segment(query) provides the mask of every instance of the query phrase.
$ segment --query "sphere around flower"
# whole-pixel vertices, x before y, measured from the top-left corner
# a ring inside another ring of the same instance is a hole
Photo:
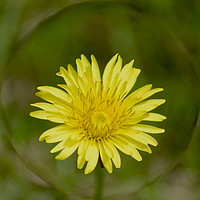
[[[65,84],[57,84],[61,89],[49,86],[41,86],[37,88],[40,91],[35,94],[46,102],[30,104],[41,109],[30,113],[31,117],[47,120],[61,124],[44,132],[40,137],[39,142],[44,140],[48,143],[58,143],[51,151],[51,153],[60,152],[55,159],[63,160],[67,158],[77,150],[78,155],[77,162],[77,166],[80,170],[87,163],[84,173],[87,174],[91,173],[95,168],[99,159],[101,159],[102,163],[109,173],[113,172],[113,163],[117,169],[121,167],[121,159],[118,150],[133,157],[136,161],[141,161],[142,158],[138,150],[144,151],[150,153],[152,152],[149,145],[157,146],[157,141],[149,134],[155,134],[162,133],[166,130],[152,126],[143,124],[142,121],[163,121],[166,117],[151,111],[166,101],[163,99],[158,99],[144,100],[163,89],[161,88],[152,89],[151,83],[138,89],[131,93],[130,92],[141,70],[133,67],[134,60],[122,67],[122,58],[117,54],[107,63],[101,79],[98,63],[93,55],[91,57],[91,64],[83,54],[80,59],[76,59],[77,69],[77,73],[72,66],[68,65],[67,71],[63,66],[57,74],[64,79]]]

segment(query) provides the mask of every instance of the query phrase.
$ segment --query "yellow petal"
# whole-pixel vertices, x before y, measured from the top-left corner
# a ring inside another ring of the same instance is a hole
[[[131,156],[138,161],[142,161],[142,157],[141,156],[136,148],[132,148],[132,151]]]
[[[165,129],[159,128],[153,126],[141,124],[137,124],[131,127],[133,128],[133,129],[149,133],[156,134],[165,132]]]
[[[106,154],[102,141],[98,140],[98,142],[100,153],[101,159],[104,166],[110,174],[111,172],[112,174],[113,169],[112,167],[112,163],[108,155]]]
[[[157,146],[158,144],[158,143],[154,138],[147,134],[142,132],[140,132],[140,135],[144,137],[145,137],[146,141],[147,139],[148,144],[150,144],[154,146]]]
[[[58,102],[60,99],[49,93],[44,91],[38,91],[40,92],[36,92],[35,95],[51,103],[52,103],[57,100]]]
[[[95,84],[93,79],[92,70],[91,72],[91,67],[86,67],[86,72],[84,74],[85,81],[87,82],[88,86],[86,87],[93,88],[93,91],[96,91]]]
[[[34,111],[30,113],[30,116],[40,119],[48,120],[56,123],[65,123],[66,119],[66,117],[60,113],[59,112],[55,112],[40,110],[36,111]]]
[[[152,88],[152,84],[148,84],[136,90],[132,93],[130,95],[133,97],[137,97],[139,100],[143,95],[144,93],[148,91]]]
[[[34,111],[30,113],[30,116],[33,117],[40,119],[42,119],[47,120],[47,116],[48,116],[50,115],[46,113],[48,112],[41,110],[37,110],[39,111]]]
[[[66,140],[71,137],[71,133],[61,132],[63,133],[59,133],[55,135],[47,136],[45,139],[46,143],[54,143],[59,142],[65,140]]]
[[[148,113],[145,112],[147,111],[144,111],[140,112],[133,114],[134,115],[124,121],[122,124],[123,126],[126,125],[131,125],[141,122],[147,115],[148,117]]]
[[[71,79],[71,81],[72,79],[74,83],[77,87],[78,89],[78,77],[77,73],[71,65],[69,63],[68,68],[68,72],[69,76]]]
[[[136,73],[134,73],[140,69],[135,70],[137,69],[132,69],[132,66],[134,62],[134,60],[131,61],[131,62],[125,65],[122,69],[120,73],[119,80],[119,86],[117,87],[121,88],[121,87],[126,81],[126,86],[125,90],[127,93],[127,89],[130,88],[131,84],[134,83],[137,77],[135,77]],[[133,78],[131,81],[130,78]],[[120,93],[119,90],[118,93]],[[132,76],[133,75],[135,76]]]
[[[80,141],[83,137],[84,136],[82,131],[78,129],[77,130],[72,132],[71,139],[74,140]]]
[[[153,137],[149,136],[149,135],[137,130],[131,129],[124,129],[126,130],[122,130],[118,133],[121,135],[126,135],[133,138],[134,139],[142,143],[147,145],[150,144],[154,146],[157,146],[158,143],[157,142]]]
[[[67,128],[69,128],[64,124],[65,125],[60,125],[47,130],[48,131],[46,131],[40,136],[39,141],[42,141],[48,136],[57,134],[61,132],[70,132],[71,130],[72,129],[68,130]]]
[[[95,55],[91,55],[92,67],[92,72],[94,81],[96,86],[96,91],[98,95],[101,89],[101,78],[98,64],[94,56]]]
[[[113,81],[112,80],[112,84],[111,84],[108,92],[107,93],[108,98],[113,98],[113,95],[115,95],[115,93],[117,90],[119,83],[118,81],[119,77],[119,73],[117,74],[116,75]]]
[[[93,155],[93,151],[97,150],[96,149],[96,142],[92,139],[91,138],[88,146],[88,147],[86,151],[85,156],[86,161],[88,161],[91,157]]]
[[[152,100],[148,100],[138,104],[134,106],[134,110],[137,111],[147,111],[147,112],[152,110],[161,105],[165,103],[167,101],[164,99],[150,99]]]
[[[112,158],[114,156],[112,150],[111,151],[109,144],[108,146],[108,141],[105,139],[103,139],[101,140],[104,147],[105,151],[108,156],[108,157]]]
[[[83,173],[87,174],[91,173],[94,169],[96,167],[99,156],[99,149],[96,142],[94,142],[91,149],[89,150],[92,150],[92,153],[89,157],[87,165],[85,169],[85,172]],[[87,152],[89,148],[90,147],[88,147]]]
[[[132,61],[131,61],[123,67],[120,74],[120,79],[124,82],[125,80],[126,82],[130,71],[132,68],[134,61],[133,59]]]
[[[100,82],[101,80],[99,68],[98,64],[95,57],[93,56],[95,55],[91,55],[92,67],[92,71],[93,77],[95,81]]]
[[[87,137],[85,140],[85,137],[82,141],[81,139],[79,146],[78,151],[77,166],[80,170],[84,165],[86,161],[85,156],[85,154],[87,150],[88,146],[90,142],[90,141]]]
[[[78,169],[82,169],[86,161],[85,158],[85,153],[84,153],[80,155],[78,155],[77,162],[77,167]]]
[[[70,105],[59,101],[54,101],[53,104],[59,111],[61,114],[68,116],[73,116],[74,112],[73,110],[73,106],[72,105],[68,106]]]
[[[72,97],[72,101],[76,106],[77,104],[80,105],[80,96],[77,88],[68,86],[64,84],[58,84],[58,86],[62,88],[68,92],[68,94]]]
[[[79,155],[83,154],[87,149],[88,145],[89,145],[90,141],[89,139],[83,139],[80,143],[79,145],[78,152]]]
[[[148,153],[152,153],[152,152],[148,145],[143,143],[144,142],[134,139],[134,137],[131,137],[128,135],[123,134],[125,135],[119,135],[115,136],[120,140],[123,138],[128,144],[128,146],[129,146],[133,149],[137,148],[137,149],[148,152]]]
[[[61,150],[65,147],[65,140],[60,142],[52,149],[51,150],[50,152],[53,153],[57,152]]]
[[[142,159],[141,155],[139,153],[133,146],[130,146],[130,143],[126,140],[122,138],[124,137],[120,137],[120,140],[118,136],[115,136],[110,138],[111,141],[119,150],[128,155],[130,155],[135,159],[138,161],[141,161]]]
[[[147,91],[151,89],[152,85],[151,84],[147,84],[149,85],[146,85],[138,89],[130,94],[131,95],[126,96],[126,97],[123,102],[125,108],[126,107],[127,109],[132,107],[141,100],[142,95]]]
[[[110,83],[112,75],[112,71],[115,64],[116,60],[118,56],[118,54],[117,54],[113,56],[106,66],[104,71],[102,81],[103,79],[103,90],[106,91],[108,90]]]
[[[71,101],[71,99],[69,103],[67,100],[68,99],[61,99],[58,97],[54,96],[54,95],[49,93],[49,92],[44,91],[40,91],[36,93],[35,94],[35,95],[51,103],[58,102],[63,103],[61,104],[66,104],[66,106],[72,107]]]
[[[85,81],[84,81],[82,77],[81,78],[79,75],[78,80],[79,87],[82,93],[86,96],[88,93],[90,89],[90,87],[88,87],[88,86]]]
[[[60,70],[60,71],[55,74],[58,76],[59,76],[63,77],[66,83],[69,84],[71,83],[68,81],[68,75],[67,70],[63,67],[61,65]]]
[[[31,104],[31,106],[37,107],[46,111],[54,112],[58,112],[58,110],[54,105],[47,103],[43,102],[39,102],[37,103]]]
[[[111,81],[110,84],[110,88],[114,83],[113,82],[117,74],[119,74],[121,70],[122,66],[122,60],[121,56],[118,56],[118,58],[113,70],[112,75]]]
[[[142,100],[143,100],[155,94],[156,93],[163,91],[163,88],[157,88],[150,90],[146,92],[142,95]]]
[[[126,92],[127,82],[125,82],[127,81],[123,82],[123,84],[117,86],[117,89],[116,94],[118,97],[122,97],[125,93]]]
[[[68,72],[67,71],[64,67],[60,67],[60,71],[57,73],[55,74],[62,77],[63,77],[67,85],[72,86],[76,88],[77,88],[77,82],[76,82],[70,77]]]
[[[36,88],[39,90],[44,91],[49,93],[65,101],[70,102],[71,102],[71,100],[68,94],[62,90],[59,89],[54,87],[48,86],[40,86]]]
[[[149,121],[162,121],[166,119],[166,117],[160,114],[156,113],[147,113],[147,116],[142,120]]]
[[[131,71],[130,75],[129,75],[126,88],[126,92],[129,93],[129,92],[133,87],[141,70],[139,69],[133,68]]]
[[[77,148],[80,142],[71,140],[67,140],[66,143],[67,146],[58,154],[55,158],[59,160],[63,160],[67,158],[74,153],[74,152]]]
[[[78,72],[78,76],[83,77],[84,76],[85,68],[85,67],[82,63],[80,59],[76,59],[77,70]]]
[[[66,119],[66,117],[62,115],[50,114],[52,115],[48,115],[47,118],[47,120],[57,123],[65,123]]]
[[[116,136],[112,136],[114,137],[111,137],[107,140],[111,143],[115,145],[113,146],[115,146],[122,152],[128,155],[131,155],[132,152],[130,148],[127,143],[126,141],[125,143],[123,139],[121,140],[116,139]]]
[[[86,55],[81,54],[81,60],[85,68],[88,68],[86,67],[90,66],[90,62],[88,60],[85,56]]]
[[[120,168],[121,166],[121,159],[117,149],[115,147],[111,142],[107,141],[106,143],[109,147],[112,152],[113,156],[112,155],[112,160],[116,168]]]

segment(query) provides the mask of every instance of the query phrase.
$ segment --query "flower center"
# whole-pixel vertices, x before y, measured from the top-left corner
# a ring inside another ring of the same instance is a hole
[[[133,111],[126,111],[121,104],[122,104],[120,98],[118,99],[107,99],[106,96],[103,99],[100,95],[98,98],[92,95],[93,94],[88,94],[87,96],[83,97],[81,95],[81,100],[82,105],[79,106],[81,107],[73,107],[75,108],[74,113],[74,119],[77,120],[78,124],[78,128],[82,131],[83,137],[92,138],[98,140],[104,138],[106,138],[116,133],[117,130],[119,129],[123,122],[125,120],[131,116],[132,112]]]
[[[110,119],[106,113],[101,111],[102,112],[95,112],[91,117],[91,122],[96,126],[102,127],[102,128],[106,126],[104,125],[108,125],[111,119]]]

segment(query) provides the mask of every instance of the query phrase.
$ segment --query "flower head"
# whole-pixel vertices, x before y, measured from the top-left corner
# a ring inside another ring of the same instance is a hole
[[[166,130],[159,128],[139,123],[143,121],[163,121],[166,117],[157,113],[149,112],[165,102],[165,99],[157,99],[145,100],[154,94],[163,90],[162,88],[151,89],[151,84],[146,85],[129,94],[141,70],[133,67],[134,60],[122,67],[122,58],[117,54],[110,60],[106,66],[101,80],[98,64],[94,56],[91,56],[91,64],[83,54],[80,59],[76,59],[77,69],[77,73],[71,65],[68,65],[68,69],[61,67],[57,75],[64,79],[65,84],[57,84],[61,89],[49,86],[43,86],[36,88],[40,91],[35,94],[47,102],[42,102],[30,104],[41,109],[30,113],[31,117],[47,120],[61,124],[44,132],[39,138],[40,142],[44,140],[48,143],[59,143],[50,151],[53,153],[61,151],[56,157],[56,159],[63,160],[67,158],[77,150],[78,155],[77,162],[77,166],[80,170],[86,162],[85,174],[91,173],[96,166],[99,159],[101,159],[102,163],[109,173],[112,173],[112,161],[117,169],[121,167],[121,159],[118,150],[122,151],[123,153],[131,156],[138,161],[143,160],[138,150],[145,151],[151,153],[150,145],[157,146],[157,141],[149,134],[155,134],[162,133]]]

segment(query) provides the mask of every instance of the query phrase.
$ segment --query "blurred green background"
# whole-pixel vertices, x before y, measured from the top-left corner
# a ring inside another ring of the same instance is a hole
[[[135,164],[132,159],[123,157],[124,163],[121,171],[116,171],[110,176],[106,176],[105,199],[168,200],[178,199],[183,200],[200,200],[200,148],[199,144],[200,138],[199,132],[200,126],[199,119],[195,125],[198,108],[198,84],[196,74],[199,78],[200,70],[199,66],[200,26],[200,1],[194,0],[175,1],[171,0],[117,1],[92,1],[88,2],[75,0],[66,1],[62,0],[57,1],[37,0],[0,0],[0,51],[1,103],[2,109],[0,127],[0,199],[4,200],[61,199],[77,200],[82,199],[92,199],[94,183],[93,175],[86,177],[80,172],[73,169],[75,156],[66,161],[58,162],[47,152],[53,146],[38,142],[38,137],[41,132],[54,125],[50,123],[29,118],[28,114],[32,109],[29,104],[39,100],[33,95],[38,85],[54,85],[63,81],[55,76],[60,65],[66,66],[69,62],[75,67],[75,60],[82,52],[88,57],[93,53],[99,62],[102,70],[106,63],[118,51],[126,63],[135,57],[137,67],[142,69],[141,77],[136,84],[137,88],[150,82],[156,87],[164,87],[166,92],[157,96],[159,98],[164,96],[167,100],[166,106],[157,110],[169,117],[165,122],[157,125],[167,128],[166,135],[156,137],[159,142],[158,148],[153,149],[153,155],[142,154],[144,158],[143,164]]]

